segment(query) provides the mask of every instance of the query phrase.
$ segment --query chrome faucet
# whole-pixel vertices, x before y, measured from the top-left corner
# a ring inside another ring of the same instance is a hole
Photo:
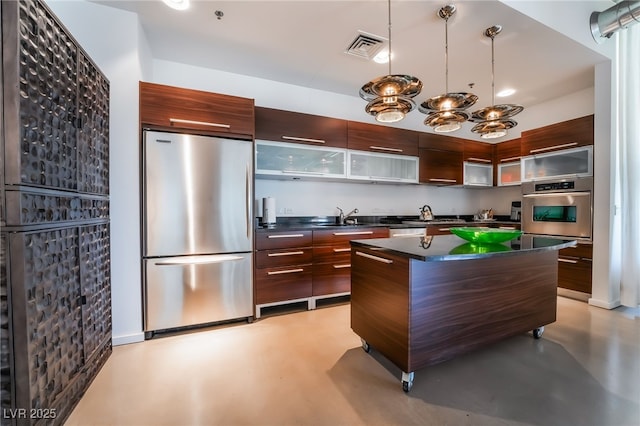
[[[349,218],[354,214],[358,213],[358,209],[356,208],[354,209],[350,212],[345,215],[342,209],[338,207],[337,208],[340,212],[338,218],[338,222],[340,225],[344,225]],[[353,223],[357,223],[357,219],[353,218],[355,219],[352,219]]]

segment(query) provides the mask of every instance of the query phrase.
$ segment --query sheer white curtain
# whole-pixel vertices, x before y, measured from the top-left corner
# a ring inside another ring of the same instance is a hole
[[[627,307],[640,307],[640,25],[635,25],[619,32],[618,56],[619,118],[618,122],[617,161],[615,184],[616,204],[619,208],[620,222],[618,239],[620,243],[621,259],[621,303]]]

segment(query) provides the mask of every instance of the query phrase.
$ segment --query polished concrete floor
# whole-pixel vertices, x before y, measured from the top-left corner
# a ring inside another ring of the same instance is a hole
[[[414,388],[408,394],[401,391],[400,371],[373,349],[368,355],[361,349],[359,337],[350,330],[350,308],[348,303],[323,306],[314,311],[272,312],[252,324],[240,323],[193,333],[162,337],[141,343],[115,347],[112,355],[68,420],[67,425],[396,425],[553,425],[640,426],[640,318],[637,311],[621,308],[611,311],[589,306],[584,302],[558,297],[558,321],[548,326],[541,340],[533,340],[531,333],[520,335],[456,359],[416,371]]]

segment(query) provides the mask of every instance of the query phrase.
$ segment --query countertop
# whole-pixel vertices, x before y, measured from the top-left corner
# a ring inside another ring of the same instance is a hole
[[[498,218],[494,220],[484,220],[460,219],[455,221],[451,218],[436,218],[430,221],[419,221],[414,218],[404,218],[398,221],[401,223],[391,223],[381,222],[380,218],[374,217],[358,218],[359,223],[356,225],[337,225],[333,217],[320,217],[318,218],[310,218],[287,220],[271,225],[264,225],[260,224],[255,227],[256,232],[269,232],[301,230],[333,229],[337,228],[356,229],[366,227],[386,227],[391,229],[418,228],[429,226],[483,226],[496,225],[500,226],[519,225],[520,221],[513,221],[506,219]],[[403,221],[411,223],[402,223]]]
[[[387,253],[424,261],[441,261],[474,259],[497,256],[511,256],[528,252],[551,250],[556,250],[577,245],[576,240],[572,240],[525,235],[505,243],[480,245],[470,243],[454,235],[428,236],[416,236],[401,238],[385,238],[361,240],[351,240],[352,247],[360,247],[373,249],[380,253]]]

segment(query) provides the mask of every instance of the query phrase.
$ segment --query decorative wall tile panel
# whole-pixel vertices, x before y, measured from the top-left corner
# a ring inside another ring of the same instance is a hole
[[[78,228],[64,228],[62,229],[25,233],[13,241],[23,241],[24,265],[23,269],[27,315],[27,336],[29,357],[31,408],[54,408],[56,399],[80,371],[84,363],[81,304],[80,273],[78,250]]]
[[[8,225],[17,226],[48,224],[68,221],[91,220],[104,220],[109,218],[109,201],[104,198],[81,198],[71,195],[56,195],[32,192],[7,191],[8,202]]]
[[[10,346],[9,321],[9,301],[8,296],[7,265],[7,257],[6,246],[7,240],[5,232],[0,234],[0,399],[3,407],[11,407],[11,383]],[[4,418],[1,424],[5,424]]]
[[[77,188],[76,121],[77,112],[76,85],[76,72],[77,50],[71,38],[38,1],[19,1],[19,69],[21,161],[21,172],[20,179],[22,183],[62,189],[73,190]]]
[[[78,95],[80,126],[78,137],[78,189],[83,192],[103,194],[109,194],[109,137],[108,133],[109,127],[109,83],[98,71],[88,59],[80,52],[78,56]]]
[[[85,358],[89,358],[94,351],[103,343],[105,339],[111,337],[111,318],[110,271],[110,235],[108,223],[98,225],[80,227],[80,270],[83,296],[86,302],[83,306],[83,321]]]

